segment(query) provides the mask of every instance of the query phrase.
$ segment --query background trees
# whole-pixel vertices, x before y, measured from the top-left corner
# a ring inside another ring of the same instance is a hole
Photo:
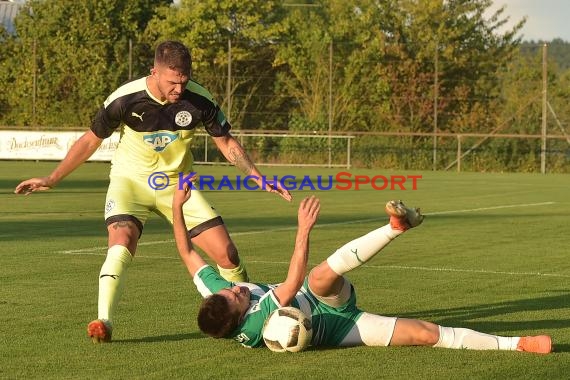
[[[267,126],[266,119],[271,118],[271,112],[266,108],[270,98],[277,92],[273,86],[275,75],[273,65],[275,54],[275,47],[283,38],[284,25],[283,24],[284,10],[277,1],[269,0],[230,1],[206,0],[185,0],[176,7],[171,6],[158,9],[155,18],[151,21],[144,34],[144,40],[151,45],[158,41],[166,39],[179,39],[191,48],[193,58],[194,78],[215,94],[220,104],[234,124],[244,128],[254,129]]]
[[[194,77],[214,94],[235,127],[244,129],[367,132],[392,131],[425,132],[440,131],[457,133],[502,131],[517,133],[539,133],[541,113],[542,69],[540,42],[521,42],[516,37],[525,20],[506,33],[495,32],[506,22],[501,9],[487,19],[484,15],[492,0],[307,0],[303,6],[292,0],[182,0],[175,6],[168,0],[99,1],[31,0],[16,19],[16,35],[0,34],[0,79],[8,89],[0,94],[0,125],[53,128],[86,126],[96,110],[113,89],[126,80],[146,74],[151,66],[154,47],[159,40],[178,38],[192,48]],[[568,60],[570,46],[566,41],[556,40],[550,44],[548,90],[559,121],[552,129],[567,125],[569,111]],[[355,147],[363,149],[370,141],[363,140]],[[515,149],[505,142],[500,149]],[[528,144],[524,149],[535,150],[535,146]]]
[[[2,109],[2,123],[10,125],[73,126],[83,126],[88,124],[95,109],[118,84],[129,79],[129,40],[138,41],[140,32],[154,14],[154,6],[168,1],[137,0],[126,2],[103,0],[95,2],[86,0],[70,1],[43,1],[33,0],[18,14],[16,21],[17,35],[7,39],[8,52],[3,52],[2,64],[8,70],[3,70],[2,79],[11,86],[2,96],[6,108]],[[142,75],[148,65],[148,55],[135,43],[132,66],[134,75]]]

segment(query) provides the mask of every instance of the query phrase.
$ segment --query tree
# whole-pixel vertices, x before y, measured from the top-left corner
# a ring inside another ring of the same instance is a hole
[[[385,31],[389,42],[386,46],[387,62],[381,74],[390,82],[393,118],[396,123],[412,129],[427,132],[433,130],[434,90],[438,93],[439,128],[444,130],[459,131],[481,129],[486,123],[482,110],[488,110],[498,92],[496,74],[511,58],[518,42],[513,36],[522,26],[522,22],[515,26],[513,30],[503,35],[497,35],[494,31],[506,21],[500,18],[503,10],[499,9],[488,21],[484,17],[485,11],[491,4],[491,0],[452,0],[448,1],[434,0],[421,1],[411,0],[400,0],[398,6],[386,9],[390,23],[386,25]],[[438,78],[438,89],[434,88],[436,74]]]
[[[273,96],[274,60],[274,45],[282,39],[283,28],[281,22],[283,11],[279,1],[257,0],[244,1],[238,0],[183,0],[175,7],[162,7],[145,32],[145,40],[150,44],[160,40],[175,38],[190,46],[193,59],[194,78],[212,92],[234,125],[243,127],[256,128],[265,123],[264,118],[273,116],[267,108],[268,100]],[[228,69],[231,61],[231,71]]]
[[[557,65],[559,69],[563,71],[569,69],[570,69],[570,43],[558,38],[551,41],[524,41],[521,45],[521,55],[534,55],[538,50],[539,52],[544,44],[548,44],[548,55]]]
[[[60,126],[74,126],[88,124],[97,108],[103,103],[104,97],[118,85],[128,79],[129,67],[129,39],[136,41],[140,30],[152,16],[157,2],[146,0],[119,2],[112,0],[102,0],[95,2],[87,0],[53,0],[49,1],[31,0],[22,8],[16,19],[16,36],[9,39],[14,53],[4,63],[10,67],[10,77],[13,91],[5,95],[5,101],[8,105],[8,112],[3,118],[9,121],[13,120],[22,125]],[[32,94],[36,92],[34,105]],[[169,2],[162,0],[158,4]],[[134,66],[138,67],[136,58]]]

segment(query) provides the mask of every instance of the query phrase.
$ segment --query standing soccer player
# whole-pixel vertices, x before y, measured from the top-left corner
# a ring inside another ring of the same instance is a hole
[[[306,276],[309,248],[309,235],[317,220],[320,209],[319,199],[313,197],[305,198],[299,206],[297,234],[287,276],[281,284],[275,285],[226,281],[198,255],[187,238],[184,226],[183,204],[193,193],[187,187],[176,192],[173,199],[174,229],[177,248],[194,280],[196,287],[205,298],[198,314],[198,326],[203,332],[212,337],[233,339],[248,347],[258,347],[264,344],[262,333],[264,322],[275,309],[291,305],[301,310],[312,319],[312,346],[404,346],[419,345],[457,349],[522,351],[547,354],[552,350],[550,336],[508,337],[487,334],[464,328],[445,327],[421,320],[383,316],[363,311],[356,306],[356,294],[353,286],[343,275],[360,266],[371,259],[394,239],[408,230],[421,224],[424,218],[418,209],[407,208],[401,201],[389,201],[386,206],[386,211],[390,217],[390,223],[345,244],[317,266]]]
[[[16,194],[29,194],[35,191],[47,190],[55,186],[84,162],[96,151],[103,141],[117,131],[121,131],[121,138],[111,163],[110,180],[105,205],[105,220],[108,232],[108,251],[99,276],[98,318],[88,324],[88,334],[94,342],[110,342],[112,335],[112,320],[125,283],[125,275],[134,255],[147,218],[152,211],[172,223],[172,197],[178,183],[178,174],[191,172],[193,157],[190,149],[196,126],[203,125],[224,157],[246,174],[257,177],[259,186],[290,201],[292,195],[278,184],[273,185],[262,183],[262,175],[238,141],[230,133],[231,125],[209,92],[191,79],[191,56],[188,49],[179,41],[167,41],[158,45],[155,52],[154,65],[149,75],[124,84],[112,93],[98,112],[90,128],[70,149],[66,156],[49,176],[22,181],[15,189]],[[230,281],[247,281],[247,272],[221,218],[199,191],[194,191],[192,200],[184,206],[185,228],[193,242],[215,261],[223,277]],[[164,176],[158,182],[167,185],[164,189],[151,188],[154,175]]]

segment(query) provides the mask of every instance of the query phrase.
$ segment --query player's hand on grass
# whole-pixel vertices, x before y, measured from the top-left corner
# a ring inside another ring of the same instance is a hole
[[[18,185],[16,187],[14,191],[15,194],[21,194],[28,195],[36,191],[43,191],[51,189],[55,185],[49,181],[49,177],[43,177],[41,178],[34,178],[23,181]]]
[[[298,222],[299,228],[303,228],[310,229],[316,224],[320,210],[320,200],[314,196],[310,196],[302,200],[299,206],[298,213]]]

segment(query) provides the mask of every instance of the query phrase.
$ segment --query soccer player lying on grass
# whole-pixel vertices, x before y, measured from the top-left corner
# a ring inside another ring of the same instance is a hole
[[[320,209],[319,199],[314,197],[304,198],[298,209],[298,225],[294,249],[285,281],[278,285],[239,282],[235,283],[224,280],[212,267],[207,264],[191,246],[184,223],[183,204],[191,197],[191,191],[187,188],[175,192],[173,200],[174,233],[178,250],[204,299],[198,314],[198,325],[203,332],[212,337],[233,339],[248,347],[263,346],[262,330],[265,320],[274,309],[290,305],[300,309],[311,318],[313,331],[311,345],[316,346],[402,346],[421,345],[456,349],[525,351],[545,354],[551,352],[551,340],[550,336],[506,337],[487,334],[464,328],[443,327],[436,324],[420,320],[381,316],[360,310],[356,305],[355,290],[344,274],[368,261],[394,239],[408,230],[421,224],[424,217],[419,210],[406,207],[401,201],[389,201],[386,206],[386,211],[390,218],[390,223],[347,243],[318,265],[306,276],[309,248],[309,235],[317,220]]]

